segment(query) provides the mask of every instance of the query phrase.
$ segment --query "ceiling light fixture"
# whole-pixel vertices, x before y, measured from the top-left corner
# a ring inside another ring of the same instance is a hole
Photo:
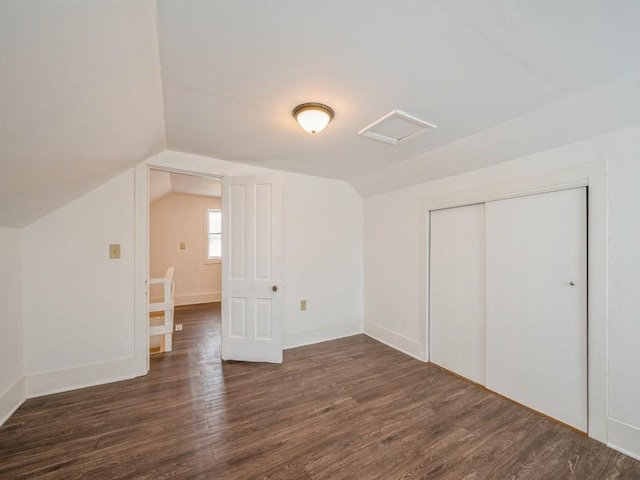
[[[315,134],[325,129],[334,116],[334,111],[326,105],[318,103],[305,103],[300,105],[299,105],[293,109],[293,117],[295,118],[302,129],[311,134]]]

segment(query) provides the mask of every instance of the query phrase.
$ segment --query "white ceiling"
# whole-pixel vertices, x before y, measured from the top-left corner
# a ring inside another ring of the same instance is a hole
[[[640,2],[633,0],[366,0],[303,2],[296,0],[265,1],[154,0],[1,0],[0,5],[0,225],[21,227],[98,185],[124,169],[165,148],[302,173],[349,180],[364,196],[472,169],[640,121],[639,75]],[[438,128],[396,147],[357,136],[357,131],[396,107],[437,124]],[[324,132],[312,137],[301,130],[290,115],[294,105],[310,101],[324,102],[335,109],[335,119]],[[599,122],[604,113],[616,119]]]
[[[640,43],[640,1],[511,0],[364,0],[308,2],[293,0],[244,2],[159,0],[161,54],[168,146],[173,149],[326,177],[352,180],[468,137],[639,68],[640,57],[635,50]],[[396,107],[436,123],[439,128],[395,147],[357,136],[359,130]],[[326,103],[335,109],[335,119],[325,131],[311,138],[294,123],[290,112],[297,104],[310,101]],[[472,160],[465,167],[475,168]]]

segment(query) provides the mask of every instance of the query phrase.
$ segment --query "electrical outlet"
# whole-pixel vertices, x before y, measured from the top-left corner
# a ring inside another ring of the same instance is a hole
[[[183,329],[183,328],[182,324],[175,324],[174,327],[176,332],[184,330]]]
[[[120,259],[120,244],[110,244],[109,247],[109,258],[112,259]]]
[[[307,300],[301,300],[300,305],[300,310],[302,311],[306,311],[307,309]]]

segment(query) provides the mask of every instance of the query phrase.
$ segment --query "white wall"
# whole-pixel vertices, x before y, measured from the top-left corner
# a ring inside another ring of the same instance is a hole
[[[421,236],[418,193],[415,189],[403,190],[365,199],[364,204],[364,267],[365,329],[376,329],[375,336],[391,345],[415,356],[419,356],[419,342],[420,294],[419,290],[420,268],[419,260]]]
[[[126,172],[25,228],[23,232],[24,244],[24,307],[25,365],[28,393],[32,395],[82,386],[132,376],[127,361],[133,357],[134,331],[134,170],[129,168]],[[109,244],[121,244],[121,259],[109,259]]]
[[[609,351],[609,441],[640,459],[640,346],[640,213],[640,130],[630,134],[620,136],[610,143],[606,153],[609,158],[609,298],[609,327],[608,331]]]
[[[21,404],[25,397],[25,389],[23,379],[24,372],[23,355],[22,300],[22,234],[20,230],[0,227],[0,350],[2,358],[0,362],[0,426],[13,411]]]
[[[134,331],[134,276],[140,267],[134,256],[134,242],[145,244],[144,236],[137,228],[138,224],[145,225],[146,217],[135,219],[136,205],[145,199],[136,198],[147,176],[138,178],[133,168],[23,229],[24,323],[24,353],[27,396],[34,396],[133,377],[142,373],[139,357],[142,351]],[[285,344],[290,346],[319,341],[362,332],[363,320],[362,285],[362,200],[346,182],[283,173],[285,252],[284,260]],[[149,160],[153,164],[226,175],[275,173],[270,171],[197,156],[169,152]],[[120,242],[122,259],[109,260],[108,245]],[[299,312],[299,301],[306,298],[310,304],[307,312]]]
[[[297,346],[362,332],[363,306],[362,300],[363,282],[363,235],[362,200],[350,185],[345,182],[294,174],[283,174],[284,234],[284,255],[285,347]],[[307,311],[300,311],[300,302],[307,299]]]
[[[149,276],[156,278],[162,277],[168,267],[174,266],[175,297],[176,305],[221,301],[221,263],[205,263],[204,256],[207,245],[205,233],[206,229],[204,216],[207,209],[219,209],[221,204],[220,198],[181,194],[169,194],[150,205],[149,226]],[[153,285],[150,291],[151,301],[159,301],[162,296],[162,285]],[[180,242],[185,242],[185,250],[180,249]]]
[[[616,132],[479,170],[368,198],[364,200],[365,258],[365,331],[413,355],[420,356],[424,296],[421,290],[421,270],[424,259],[421,250],[424,237],[422,222],[424,199],[472,188],[478,188],[498,182],[506,184],[521,182],[521,177],[594,162],[607,162],[609,173],[607,189],[609,214],[608,235],[609,242],[608,285],[608,345],[609,369],[607,430],[609,444],[640,457],[640,411],[637,407],[637,400],[640,396],[640,349],[636,348],[640,340],[640,286],[640,218],[637,214],[640,196],[637,186],[640,179],[640,127],[633,127]],[[381,262],[389,256],[393,261]]]

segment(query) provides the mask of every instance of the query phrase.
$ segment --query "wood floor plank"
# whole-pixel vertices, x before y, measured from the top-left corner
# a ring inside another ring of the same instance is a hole
[[[28,400],[0,430],[0,479],[221,479],[236,480],[259,479],[325,480],[506,479],[640,479],[640,463],[485,390],[360,335],[286,351],[283,365],[220,361],[220,304],[176,308],[176,323],[183,323],[183,331],[174,334],[174,352],[152,356],[150,373],[146,377]]]

